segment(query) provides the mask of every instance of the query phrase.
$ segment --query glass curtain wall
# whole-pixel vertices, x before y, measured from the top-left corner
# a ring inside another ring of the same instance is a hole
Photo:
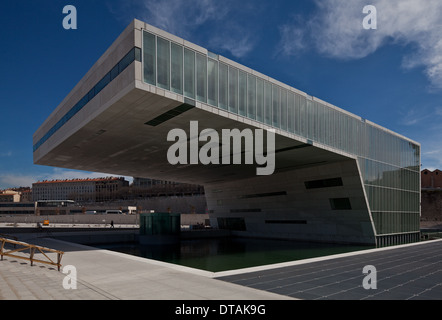
[[[377,233],[384,234],[419,231],[420,197],[420,146],[413,143],[380,127],[369,123],[363,119],[331,106],[310,96],[299,93],[292,89],[277,85],[272,82],[219,61],[215,54],[205,55],[151,33],[143,31],[143,50],[144,82],[157,86],[199,101],[263,123],[321,144],[335,148],[357,156],[365,188]]]

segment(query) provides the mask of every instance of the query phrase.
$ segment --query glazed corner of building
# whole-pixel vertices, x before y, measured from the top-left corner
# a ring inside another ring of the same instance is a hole
[[[200,100],[194,91],[193,96],[172,91],[169,78],[169,89],[159,86],[157,64],[161,57],[154,48],[155,72],[151,84],[146,81],[144,50],[144,35],[153,35],[156,46],[159,41],[176,44],[216,64],[219,72],[222,65],[230,72],[247,74],[257,89],[256,81],[269,85],[278,97],[276,130],[278,134],[311,146],[347,157],[352,163],[351,175],[344,178],[359,185],[358,204],[366,210],[360,210],[365,222],[345,225],[349,234],[365,233],[363,242],[375,241],[379,245],[385,245],[417,241],[419,236],[420,198],[420,144],[369,121],[239,64],[155,27],[134,19],[110,47],[34,134],[34,160],[37,164],[62,165],[68,156],[61,154],[49,159],[45,155],[57,146],[62,144],[80,128],[99,115],[105,108],[123,99],[126,93],[136,90],[149,92],[174,101],[179,105],[188,101],[197,108],[215,113],[221,117],[228,117],[259,128],[272,129],[276,125],[269,119],[258,119],[256,106],[252,118],[247,113],[242,115],[240,109],[221,105],[221,97],[217,95],[215,103],[209,103],[207,87],[205,101]],[[214,184],[207,187],[208,202],[212,209],[211,219],[216,224],[230,225],[234,219],[241,217],[252,235],[258,235],[265,229],[275,236],[283,230],[300,232],[307,227],[313,235],[307,240],[315,240],[315,236],[345,229],[337,223],[324,228],[311,226],[335,215],[338,222],[344,221],[342,217],[348,214],[347,209],[338,210],[323,207],[328,212],[317,216],[318,221],[312,221],[308,218],[317,212],[311,208],[293,214],[294,218],[288,219],[289,211],[282,209],[278,212],[271,211],[270,206],[261,208],[261,213],[244,210],[243,214],[237,210],[246,204],[235,198],[230,206],[220,205],[214,190],[219,187]],[[287,194],[294,198],[311,193],[311,199],[297,202],[287,198],[287,205],[308,205],[307,200],[316,201],[312,190],[305,190],[304,184],[321,181],[325,184],[344,168],[333,167],[333,171],[319,175],[316,170],[298,169],[298,176],[305,177],[296,188],[287,185]],[[294,123],[285,122],[283,128],[279,106],[283,95],[287,101],[294,96],[293,111],[299,113],[288,116]],[[263,198],[273,192],[264,188],[255,194],[245,194],[243,200],[251,196]],[[335,192],[334,199],[343,199],[346,195]],[[276,218],[267,219],[263,216],[274,213]],[[345,243],[345,237],[335,238]],[[232,228],[243,229],[242,224]],[[327,197],[323,202],[329,206]],[[239,233],[245,230],[232,230]],[[186,81],[182,78],[182,87]],[[262,109],[263,116],[267,109]],[[309,179],[309,175],[317,177]],[[108,88],[102,90],[103,85]]]

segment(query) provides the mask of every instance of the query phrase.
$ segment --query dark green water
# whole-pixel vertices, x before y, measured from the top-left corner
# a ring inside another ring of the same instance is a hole
[[[324,244],[277,240],[238,238],[220,238],[215,239],[181,240],[181,242],[171,245],[141,245],[137,243],[129,244],[117,244],[99,245],[100,248],[180,265],[215,272],[244,268],[291,261],[305,259],[361,250],[371,249],[373,247],[365,246],[357,246]]]

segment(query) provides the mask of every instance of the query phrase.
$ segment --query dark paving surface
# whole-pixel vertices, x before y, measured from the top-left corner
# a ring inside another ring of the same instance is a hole
[[[424,244],[409,246],[339,258],[268,270],[222,277],[218,279],[250,287],[301,299],[362,300],[368,299],[387,300],[407,300],[411,299],[442,300],[442,241],[431,241]],[[364,289],[363,284],[364,278],[371,274],[363,274],[363,267],[370,264],[376,268],[377,284],[377,289]]]

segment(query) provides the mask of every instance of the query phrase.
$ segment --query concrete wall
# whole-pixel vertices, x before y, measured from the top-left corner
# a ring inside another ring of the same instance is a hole
[[[60,215],[42,216],[28,215],[6,216],[0,217],[0,223],[11,223],[9,224],[18,223],[36,223],[48,219],[51,224],[86,224],[95,225],[108,224],[112,221],[116,224],[131,225],[139,223],[139,216],[137,215],[85,215],[79,214],[77,215]],[[210,217],[206,214],[181,214],[181,224],[186,225],[195,225],[199,223],[203,223]]]
[[[118,209],[120,208],[125,209],[129,206],[137,207],[140,211],[148,211],[153,210],[156,212],[168,212],[169,210],[175,213],[186,214],[205,214],[207,211],[206,199],[204,195],[199,195],[197,196],[171,197],[158,197],[140,200],[119,201],[113,202],[84,204],[84,207],[88,210],[94,210],[99,211],[109,209]]]
[[[169,208],[171,212],[186,214],[194,213],[199,214],[205,214],[207,207],[206,200],[205,196],[194,196],[190,197],[178,197],[156,198],[152,198],[135,202],[137,207],[138,205],[143,210],[154,210],[157,212],[167,212]]]
[[[242,235],[259,237],[294,239],[299,240],[344,243],[375,244],[375,235],[356,161],[349,160],[284,172],[270,176],[254,178],[205,186],[207,200],[212,226],[217,226],[218,219],[235,218],[243,219],[245,224],[245,231],[234,232]],[[342,177],[343,186],[312,189],[306,189],[304,181]],[[351,210],[332,210],[330,202],[330,198],[349,198],[351,205]],[[287,192],[282,195],[257,197],[253,195],[268,194],[273,192]]]

